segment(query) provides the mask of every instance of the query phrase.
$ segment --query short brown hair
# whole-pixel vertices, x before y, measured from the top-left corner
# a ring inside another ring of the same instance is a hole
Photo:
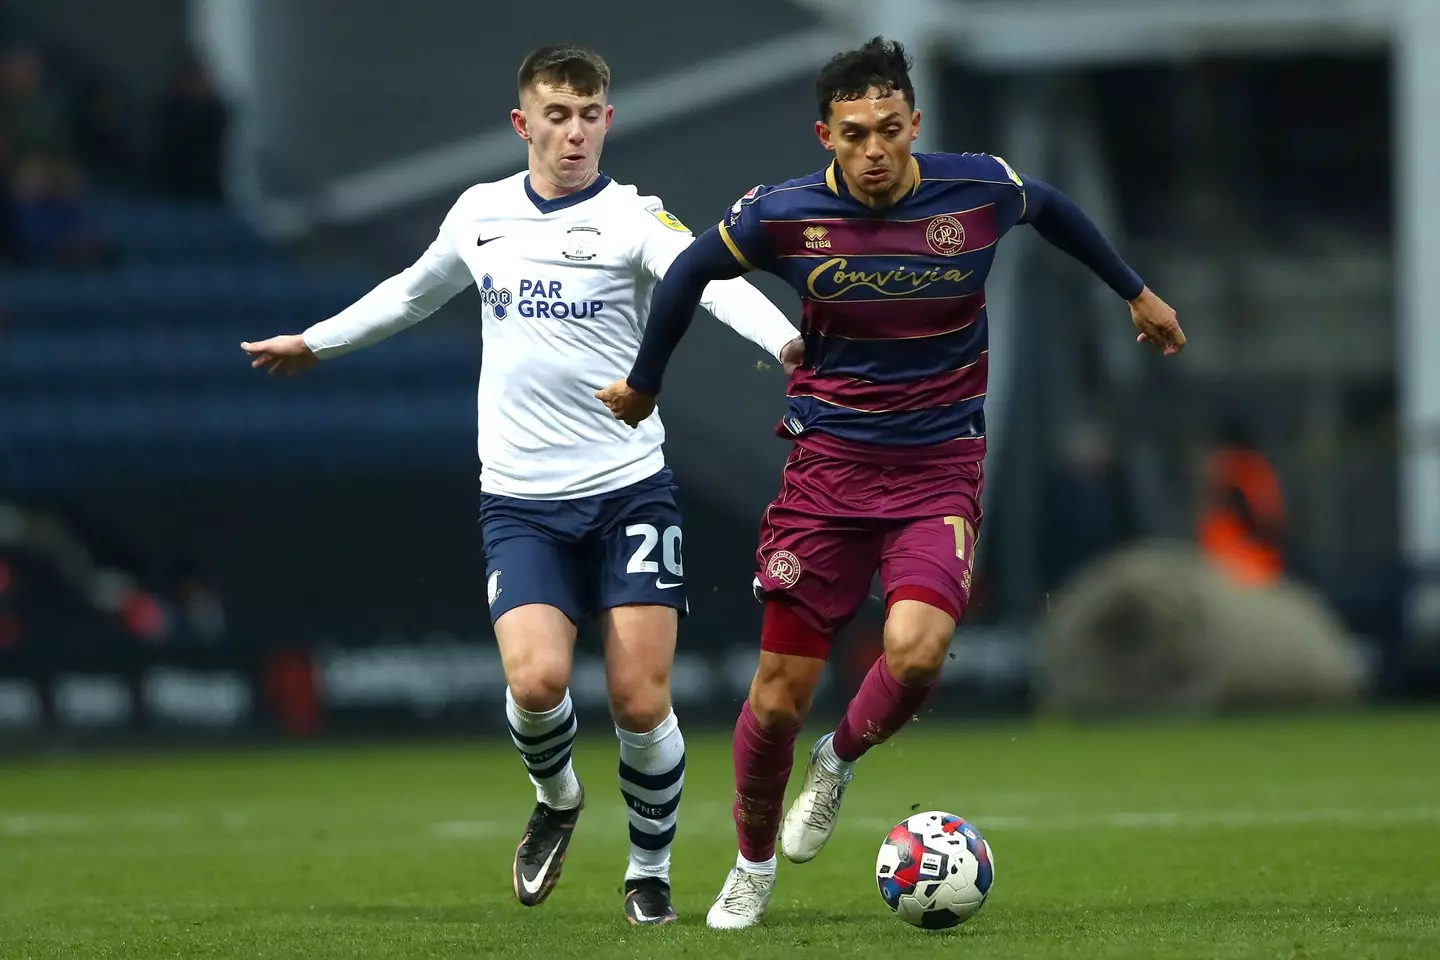
[[[557,87],[567,87],[584,97],[607,91],[610,84],[611,74],[609,66],[599,54],[581,47],[570,45],[551,45],[531,51],[523,60],[518,73],[518,87],[521,94],[536,84],[543,83]]]

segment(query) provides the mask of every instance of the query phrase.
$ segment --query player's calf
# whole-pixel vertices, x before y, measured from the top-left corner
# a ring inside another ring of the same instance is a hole
[[[572,702],[567,692],[558,706],[540,714],[521,707],[507,689],[507,716],[511,734],[537,792],[537,802],[515,853],[512,874],[515,896],[526,906],[538,905],[547,897],[559,880],[568,845],[572,837],[584,799],[583,789],[574,772],[571,757],[576,725]]]
[[[507,678],[506,713],[510,735],[537,790],[537,802],[559,809],[573,808],[579,805],[580,787],[571,762],[572,747],[578,727],[568,689],[570,667],[567,645],[537,643],[521,650],[507,630],[500,633]]]
[[[773,874],[775,869],[775,846],[786,785],[790,774],[798,726],[765,729],[760,723],[748,700],[743,706],[734,731],[733,754],[735,790],[732,814],[736,828],[739,851],[737,866],[742,872]]]
[[[572,764],[572,752],[578,726],[568,691],[575,626],[560,609],[546,604],[528,603],[509,609],[495,620],[497,639],[507,679],[506,713],[510,734],[536,790],[537,800],[513,859],[514,894],[525,906],[534,906],[546,899],[560,878],[565,857],[585,796]]]
[[[675,838],[685,772],[685,744],[675,714],[671,711],[655,729],[637,732],[616,725],[616,735],[620,742],[619,783],[629,822],[630,855],[626,873],[626,881],[644,878],[668,880],[672,843]]]
[[[782,654],[762,649],[750,693],[737,722],[734,738],[735,800],[733,810],[740,850],[740,872],[773,871],[777,833],[780,827],[784,795],[792,766],[795,738],[812,702],[825,663],[820,659]]]
[[[932,692],[956,624],[949,612],[912,598],[895,603],[886,622],[884,654],[872,665],[836,730],[815,742],[800,792],[787,812],[780,832],[781,851],[793,862],[805,862],[815,857],[833,835],[844,795],[853,776],[853,764],[872,746],[885,742],[910,719]]]
[[[943,605],[944,599],[936,597],[933,604],[917,599],[900,599],[892,605],[885,626],[883,655],[872,665],[835,732],[832,743],[818,751],[822,767],[842,774],[870,748],[886,741],[911,719],[931,693],[938,679],[957,621]]]
[[[761,653],[749,695],[736,726],[734,748],[736,791],[734,814],[740,850],[737,872],[727,883],[727,891],[733,883],[745,884],[748,874],[773,872],[776,840],[780,827],[784,793],[791,769],[795,737],[810,708],[824,668],[823,658],[776,651],[775,646],[817,652],[828,648],[828,638],[801,621],[788,605],[772,601],[767,604]]]
[[[675,920],[668,880],[673,839],[676,834],[685,770],[685,744],[670,698],[670,680],[676,632],[675,610],[655,605],[638,604],[611,608],[606,615],[606,663],[611,709],[620,746],[619,783],[629,822],[630,853],[625,876],[625,911],[628,922],[644,925],[662,924]]]

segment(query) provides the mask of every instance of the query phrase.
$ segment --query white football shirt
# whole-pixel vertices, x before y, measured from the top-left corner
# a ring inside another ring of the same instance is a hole
[[[305,343],[322,359],[370,345],[423,319],[473,282],[480,288],[483,349],[478,395],[478,442],[482,491],[526,499],[568,499],[610,492],[648,477],[664,467],[662,445],[665,434],[658,412],[634,429],[615,419],[593,393],[628,374],[639,348],[654,286],[694,236],[657,199],[603,176],[584,191],[549,201],[534,193],[524,172],[499,181],[480,184],[462,194],[443,222],[433,243],[410,268],[384,281],[346,310],[305,330]],[[768,299],[742,278],[707,285],[702,306],[773,357],[799,332]]]

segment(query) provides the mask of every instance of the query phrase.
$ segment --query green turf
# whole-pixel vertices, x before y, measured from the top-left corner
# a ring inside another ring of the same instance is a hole
[[[1440,715],[1389,714],[1362,717],[1248,720],[1196,725],[1159,723],[1070,728],[1029,725],[962,727],[920,722],[864,760],[833,843],[810,865],[784,865],[766,926],[724,935],[704,928],[703,916],[733,858],[729,736],[692,736],[674,875],[682,924],[659,930],[629,928],[621,921],[619,888],[627,846],[610,739],[584,740],[576,753],[590,797],[557,892],[539,909],[520,908],[510,894],[510,855],[533,798],[513,752],[499,745],[258,752],[226,755],[15,762],[0,765],[0,958],[104,957],[326,958],[507,956],[525,958],[880,957],[905,951],[978,960],[989,958],[1440,958]],[[960,812],[985,831],[994,848],[998,880],[984,912],[945,934],[911,930],[888,913],[876,891],[872,863],[885,829],[914,808]]]

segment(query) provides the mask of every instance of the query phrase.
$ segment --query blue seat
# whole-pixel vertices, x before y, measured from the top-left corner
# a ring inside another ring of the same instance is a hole
[[[237,219],[215,207],[107,197],[98,202],[95,214],[120,245],[120,262],[112,268],[89,272],[40,270],[0,274],[0,298],[11,322],[0,356],[0,479],[26,490],[119,478],[170,480],[182,476],[266,473],[306,474],[349,470],[474,469],[474,381],[479,365],[478,338],[471,332],[422,328],[316,369],[302,381],[275,381],[251,369],[238,343],[282,332],[297,332],[343,308],[370,289],[379,278],[346,266],[302,267],[284,259]]]

